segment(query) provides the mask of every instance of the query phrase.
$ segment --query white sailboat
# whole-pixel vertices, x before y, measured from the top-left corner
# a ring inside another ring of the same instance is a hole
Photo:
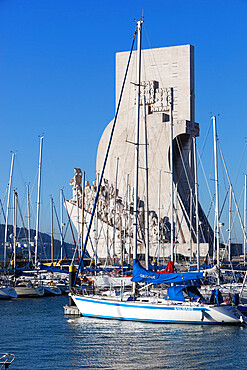
[[[180,323],[203,324],[241,324],[245,323],[245,317],[239,312],[235,306],[217,303],[206,303],[202,296],[195,287],[189,287],[182,285],[172,286],[164,293],[158,289],[156,294],[149,293],[147,288],[144,294],[132,295],[121,290],[119,295],[106,293],[90,295],[71,294],[72,298],[83,316],[112,319],[161,323]],[[167,283],[184,283],[188,280],[203,278],[203,273],[163,273],[165,274],[144,270],[136,260],[133,267],[133,282],[142,284],[145,289],[145,284],[152,285],[156,283],[160,284]]]
[[[191,294],[186,286],[170,287],[179,289],[180,293],[176,292],[170,293],[168,287],[168,293],[165,297],[160,291],[155,295],[144,294],[137,294],[138,288],[138,284],[143,284],[143,287],[153,284],[170,283],[184,283],[186,279],[189,280],[203,278],[203,273],[192,273],[187,277],[183,274],[165,274],[149,271],[141,267],[137,259],[138,196],[138,173],[139,151],[139,131],[140,101],[141,67],[141,33],[143,20],[137,22],[137,31],[138,35],[137,46],[137,62],[138,66],[137,73],[136,126],[135,149],[135,184],[134,213],[135,217],[134,226],[133,272],[133,286],[132,293],[125,293],[123,288],[118,294],[103,293],[90,295],[84,294],[79,294],[75,291],[70,295],[83,316],[123,320],[152,322],[159,323],[186,323],[209,324],[241,324],[245,322],[245,317],[239,312],[235,306],[217,303],[206,303],[200,293],[195,292]],[[171,258],[173,261],[173,235],[171,241]],[[172,127],[172,103],[171,101],[170,119]]]
[[[241,324],[245,322],[244,316],[233,306],[219,305],[208,305],[190,301],[181,303],[174,301],[169,301],[163,298],[151,297],[139,297],[134,301],[122,300],[118,297],[113,297],[109,298],[95,295],[92,297],[72,295],[73,299],[82,315],[82,316],[103,318],[136,321],[159,323],[176,323],[211,324]]]

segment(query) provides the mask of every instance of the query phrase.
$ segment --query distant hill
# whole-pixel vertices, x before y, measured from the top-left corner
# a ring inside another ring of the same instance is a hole
[[[51,256],[50,250],[51,242],[51,236],[48,234],[39,232],[39,239],[38,243],[39,247],[39,251],[38,253],[40,258],[50,258]],[[28,230],[21,228],[17,228],[17,237],[18,249],[22,248],[23,250],[27,246],[27,242]],[[72,258],[74,253],[75,247],[73,244],[68,243],[64,242],[63,247],[63,257],[66,252],[67,258]],[[5,233],[5,225],[0,224],[0,260],[4,259],[3,258],[3,252]],[[60,259],[61,253],[61,244],[60,240],[54,239],[53,243],[54,249],[54,259]],[[8,243],[12,241],[13,230],[13,226],[9,224],[8,229]],[[35,239],[36,231],[31,228],[30,233],[31,246],[35,244]],[[33,246],[31,249],[34,250]]]

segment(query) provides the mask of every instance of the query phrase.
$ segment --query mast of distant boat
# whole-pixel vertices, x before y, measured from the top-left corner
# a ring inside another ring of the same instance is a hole
[[[63,191],[64,190],[60,189],[60,226],[60,253],[61,267],[62,270],[63,251],[63,226],[64,228],[63,219]]]
[[[220,255],[219,257],[220,251],[219,232],[219,193],[218,186],[219,188],[218,177],[218,172],[217,153],[217,136],[216,121],[216,117],[214,116],[212,117],[213,121],[214,141],[214,151],[215,171],[215,191],[216,195],[215,208],[216,229],[216,256],[217,260],[218,278],[218,285],[219,283],[219,278],[220,260]]]
[[[228,261],[231,262],[231,226],[232,228],[231,224],[231,220],[232,206],[232,188],[230,184],[229,193],[229,220],[228,237]]]
[[[13,263],[14,273],[16,270],[16,247],[17,229],[17,193],[14,189],[13,191]]]
[[[172,93],[171,92],[170,111],[170,166],[171,182],[170,187],[171,185],[171,194],[170,203],[171,211],[170,216],[171,214],[171,222],[170,220],[171,226],[171,261],[174,262],[174,209],[173,211],[174,199],[173,180],[173,103],[172,99],[173,99]]]
[[[194,135],[193,139],[193,143],[194,159],[194,175],[195,195],[195,202],[196,222],[196,232],[197,252],[197,271],[200,271],[200,251],[199,228],[199,210],[198,191],[198,184],[197,165],[197,156],[196,143],[196,139]]]
[[[245,178],[244,193],[244,252],[243,250],[244,254],[244,266],[246,263],[246,210],[247,194],[247,174],[245,174]]]
[[[39,225],[40,207],[40,197],[41,179],[41,172],[42,160],[42,156],[43,138],[45,137],[41,136],[40,141],[40,153],[39,158],[38,177],[38,185],[37,204],[37,208],[36,223],[36,227],[35,246],[35,267],[37,267],[38,255],[38,243]]]
[[[51,262],[53,265],[54,255],[54,244],[53,229],[53,197],[51,197]]]
[[[12,153],[12,158],[11,165],[10,176],[8,186],[8,191],[7,206],[6,215],[5,228],[5,232],[4,249],[4,268],[6,268],[7,256],[7,247],[8,229],[8,220],[9,210],[10,198],[12,179],[14,162],[15,154],[17,153]]]
[[[29,262],[30,262],[32,258],[31,251],[31,239],[30,222],[30,197],[29,190],[29,186],[27,183],[26,187],[27,191],[27,210],[28,226],[28,248],[29,258]]]

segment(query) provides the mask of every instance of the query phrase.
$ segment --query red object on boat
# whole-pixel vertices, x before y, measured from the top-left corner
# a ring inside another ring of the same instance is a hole
[[[162,272],[167,273],[173,273],[174,271],[174,266],[172,261],[168,261],[168,263],[164,271]]]

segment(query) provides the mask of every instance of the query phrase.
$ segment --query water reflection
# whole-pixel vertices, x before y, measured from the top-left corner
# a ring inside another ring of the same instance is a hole
[[[81,367],[86,365],[90,368],[100,367],[110,369],[140,369],[153,368],[157,369],[168,368],[176,368],[205,369],[218,367],[222,369],[222,355],[224,358],[224,368],[231,367],[235,364],[243,364],[247,357],[244,352],[244,343],[246,336],[246,330],[240,327],[229,326],[177,325],[167,325],[105,320],[88,318],[77,318],[72,321],[68,320],[72,333],[76,332],[76,341],[81,344],[77,348],[77,365]],[[236,357],[236,346],[238,342],[242,342],[242,355]]]
[[[245,349],[245,345],[247,338],[247,328],[231,326],[210,326],[169,324],[169,325],[119,321],[77,317],[65,317],[63,311],[63,306],[68,300],[67,296],[35,299],[19,299],[15,301],[0,301],[1,319],[1,327],[0,344],[1,352],[10,352],[16,355],[13,369],[25,370],[34,369],[98,369],[183,369],[246,368],[247,355]]]

